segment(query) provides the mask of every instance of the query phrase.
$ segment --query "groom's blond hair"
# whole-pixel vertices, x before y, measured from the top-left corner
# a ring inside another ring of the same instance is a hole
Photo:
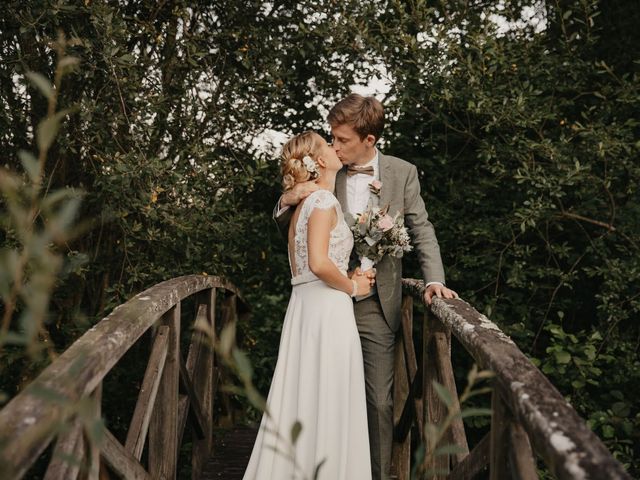
[[[347,124],[352,127],[360,137],[361,140],[370,134],[374,136],[376,141],[381,137],[384,126],[384,110],[381,102],[372,96],[365,97],[356,93],[351,93],[332,108],[328,115],[328,123],[333,127]]]

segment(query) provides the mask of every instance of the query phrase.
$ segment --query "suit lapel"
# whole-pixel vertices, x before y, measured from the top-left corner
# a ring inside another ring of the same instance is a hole
[[[347,196],[346,191],[346,177],[347,179],[346,171],[346,167],[345,167],[337,173],[336,179],[335,190],[335,194],[341,206],[343,212],[346,213],[347,211],[347,204],[346,200]]]
[[[392,175],[392,171],[389,159],[386,155],[379,153],[379,157],[380,181],[382,184],[379,199],[379,205],[382,209],[391,203]]]

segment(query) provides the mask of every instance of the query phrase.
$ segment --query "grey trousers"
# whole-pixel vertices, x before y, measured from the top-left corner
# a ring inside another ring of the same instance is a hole
[[[392,444],[393,440],[393,399],[392,395],[393,379],[395,333],[390,328],[385,320],[378,296],[377,294],[354,304],[355,317],[362,347],[366,388],[367,410],[372,472],[372,480],[387,480],[390,476]]]

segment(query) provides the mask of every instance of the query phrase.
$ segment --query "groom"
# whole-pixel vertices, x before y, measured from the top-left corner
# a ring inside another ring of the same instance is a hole
[[[433,226],[429,221],[420,190],[416,167],[408,162],[379,152],[375,146],[383,131],[384,113],[381,103],[373,97],[364,97],[354,93],[337,103],[330,111],[328,117],[333,139],[333,146],[344,167],[337,175],[335,193],[345,213],[358,214],[365,210],[372,192],[368,185],[374,180],[381,182],[378,203],[381,207],[389,205],[389,215],[402,212],[427,285],[424,298],[429,305],[433,296],[448,298],[458,297],[456,293],[444,286],[445,277],[438,244]],[[372,294],[354,304],[355,317],[362,345],[365,373],[368,422],[373,480],[388,479],[390,474],[393,427],[393,411],[392,394],[395,338],[401,323],[402,273],[401,259],[386,255],[376,266],[375,278],[377,285]],[[318,187],[312,181],[299,185],[282,196],[276,218],[281,231],[287,232],[292,210],[287,207],[296,205]],[[357,270],[357,274],[373,275],[371,271],[364,272]]]

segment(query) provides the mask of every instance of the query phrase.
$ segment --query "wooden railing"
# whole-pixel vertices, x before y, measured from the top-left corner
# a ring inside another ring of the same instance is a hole
[[[88,331],[38,376],[31,384],[0,411],[0,478],[21,479],[47,447],[57,438],[44,479],[72,480],[79,477],[97,479],[105,473],[104,465],[119,477],[129,479],[170,479],[176,477],[179,450],[187,422],[193,427],[192,470],[196,476],[210,456],[213,425],[213,402],[220,373],[214,362],[214,354],[200,330],[194,330],[185,360],[180,347],[181,302],[189,296],[195,299],[195,322],[216,331],[248,310],[237,289],[229,283],[217,277],[193,275],[173,279],[159,284],[137,295],[114,311]],[[77,405],[89,405],[96,419],[100,418],[102,382],[105,377],[144,333],[152,330],[152,345],[145,373],[124,443],[119,442],[107,428],[100,442],[87,441],[86,422],[80,421]],[[216,316],[216,292],[221,292],[220,307],[221,312]],[[73,425],[62,430],[61,425]],[[146,443],[147,453],[142,463]]]
[[[413,341],[413,299],[421,303],[425,285],[421,281],[406,279],[402,283],[405,294],[402,306],[402,336],[397,345],[394,394],[395,439],[392,465],[400,480],[409,479],[411,436],[412,427],[424,442],[424,423],[440,424],[448,410],[433,389],[434,380],[446,387],[457,407],[458,398],[451,362],[451,333],[480,367],[493,372],[491,431],[469,452],[463,422],[458,418],[449,429],[444,444],[459,445],[460,453],[432,458],[428,470],[449,472],[432,478],[441,479],[470,479],[488,467],[491,480],[520,479],[537,479],[536,458],[540,458],[555,477],[561,479],[631,479],[620,464],[545,376],[531,363],[510,338],[491,321],[460,299],[450,300],[435,299],[431,307],[427,308],[420,326],[422,333],[422,361],[418,366]]]

